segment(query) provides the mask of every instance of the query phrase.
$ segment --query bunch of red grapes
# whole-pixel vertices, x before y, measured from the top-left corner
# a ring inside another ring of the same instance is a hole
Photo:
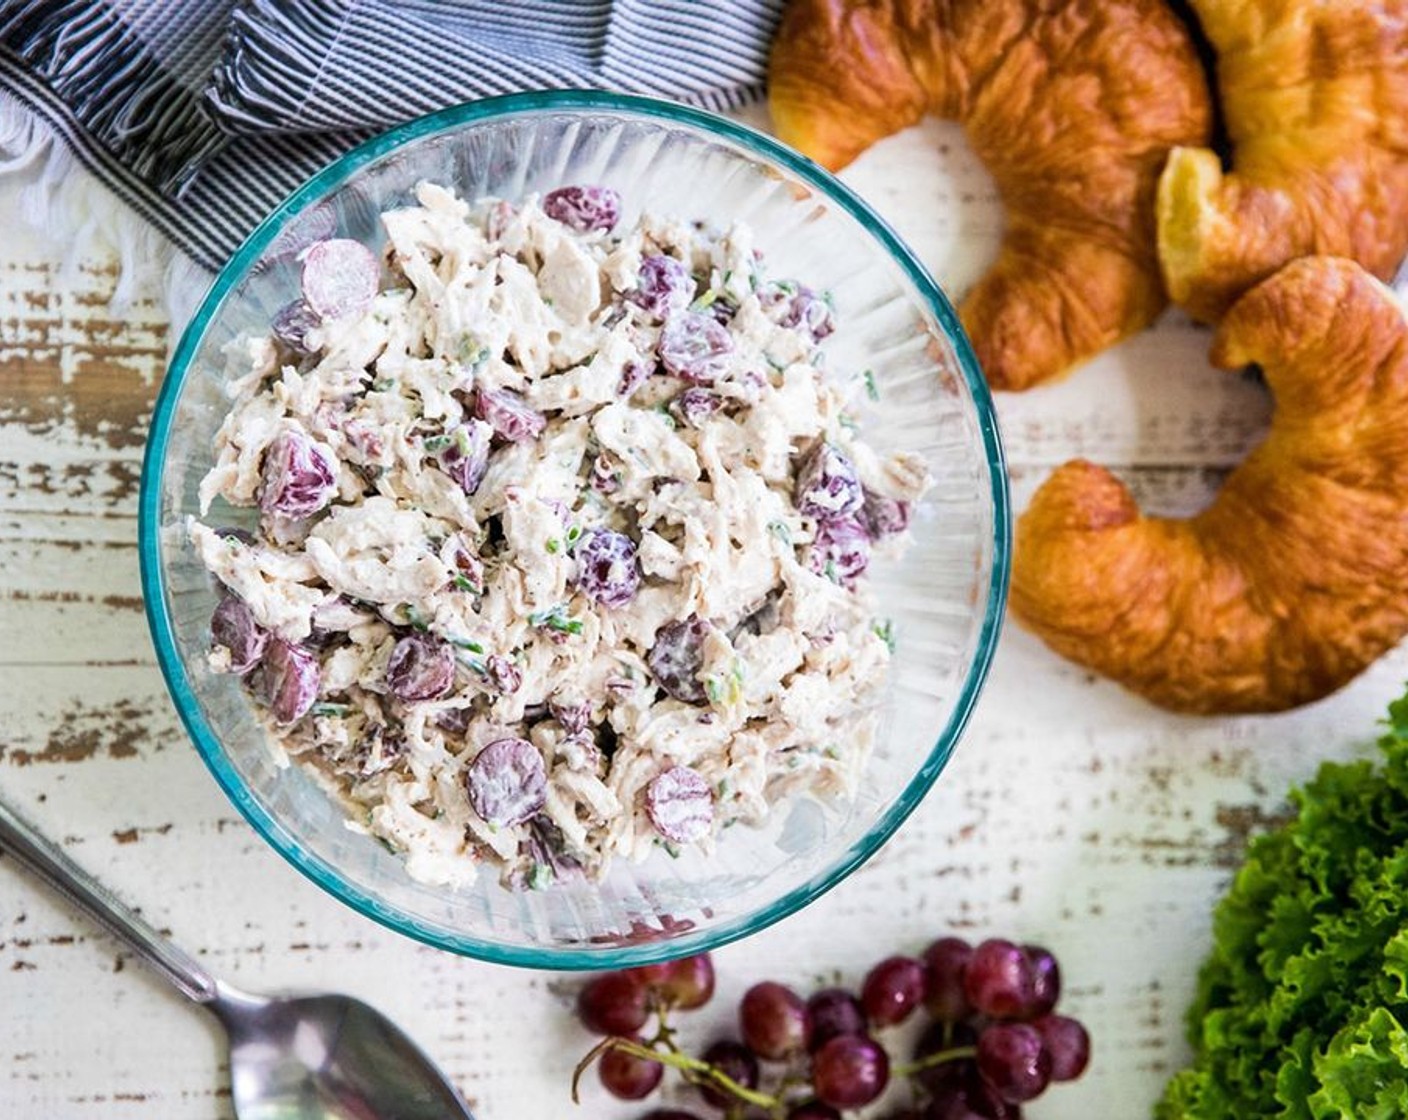
[[[893,956],[873,966],[857,993],[840,987],[824,988],[805,998],[783,984],[767,980],[748,989],[739,1006],[738,1036],[718,1039],[696,1058],[678,1048],[668,1014],[702,1007],[713,995],[716,977],[708,955],[596,976],[580,993],[577,1012],[586,1028],[606,1037],[582,1060],[577,1077],[595,1060],[603,1087],[619,1098],[639,1101],[654,1092],[670,1065],[697,1088],[700,1104],[733,1120],[841,1120],[843,1113],[877,1101],[894,1079],[907,1078],[914,1089],[914,1102],[884,1120],[1020,1120],[1022,1104],[1040,1095],[1051,1082],[1079,1078],[1089,1062],[1090,1038],[1080,1022],[1054,1012],[1060,992],[1060,971],[1054,956],[1044,948],[992,938],[974,946],[954,936],[931,943],[920,958]],[[909,1061],[898,1063],[882,1044],[883,1034],[922,1009],[930,1018]],[[695,1112],[656,1108],[640,1120],[703,1120]],[[657,1027],[649,1039],[643,1034],[653,1017]]]

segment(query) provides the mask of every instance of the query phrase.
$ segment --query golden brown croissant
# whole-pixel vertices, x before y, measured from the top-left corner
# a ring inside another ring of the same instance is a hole
[[[1197,317],[1214,322],[1238,295],[1295,257],[1318,253],[1351,257],[1382,278],[1390,278],[1408,249],[1408,2],[1396,0],[1190,0],[1216,53],[1222,108],[1232,149],[1232,172],[1224,174],[1217,155],[1200,147],[1174,150],[1158,186],[1158,251],[1170,297]]]
[[[1221,367],[1261,364],[1277,408],[1266,440],[1229,476],[1210,509],[1185,521],[1142,517],[1127,489],[1106,471],[1082,460],[1064,465],[1041,486],[1019,524],[1011,592],[1013,614],[1055,650],[1170,709],[1206,713],[1280,710],[1316,699],[1343,685],[1408,633],[1408,326],[1393,294],[1356,264],[1342,258],[1309,257],[1286,266],[1234,304],[1216,332],[1211,359]]]
[[[841,168],[873,142],[932,113],[959,120],[1002,194],[1008,221],[999,259],[962,302],[961,313],[987,377],[996,388],[1022,388],[1049,379],[1148,324],[1166,304],[1155,254],[1153,205],[1157,178],[1172,145],[1205,143],[1211,119],[1205,80],[1186,30],[1160,0],[792,0],[774,41],[769,74],[770,104],[778,136],[831,169]]]

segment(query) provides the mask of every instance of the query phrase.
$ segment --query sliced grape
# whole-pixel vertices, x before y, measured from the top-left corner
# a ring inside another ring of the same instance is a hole
[[[790,301],[780,321],[782,326],[802,330],[815,344],[832,334],[835,328],[834,314],[831,305],[825,298],[809,288],[801,285]]]
[[[927,970],[924,1002],[930,1014],[942,1022],[954,1023],[969,1017],[973,1010],[964,989],[964,976],[973,952],[971,945],[965,940],[955,937],[944,937],[935,941],[925,950],[923,957]]]
[[[546,424],[546,416],[528,406],[521,395],[509,389],[482,389],[477,392],[475,401],[476,415],[488,423],[499,436],[511,442],[527,442],[538,438]]]
[[[651,376],[653,369],[651,365],[642,361],[633,361],[625,364],[617,392],[620,397],[628,399]]]
[[[576,582],[585,594],[602,605],[611,608],[625,607],[634,599],[640,586],[641,574],[635,542],[622,533],[606,529],[592,529],[582,536],[575,551],[577,566]]]
[[[459,533],[450,536],[441,552],[441,556],[452,572],[451,584],[455,589],[478,594],[484,591],[484,565],[467,533]]]
[[[983,1079],[1005,1100],[1019,1104],[1032,1099],[1044,1091],[1051,1079],[1053,1057],[1045,1047],[1040,1033],[1025,1023],[1002,1022],[989,1024],[978,1037],[976,1062]]]
[[[849,588],[854,586],[856,580],[867,570],[871,557],[871,540],[863,525],[854,517],[844,517],[819,522],[811,545],[807,551],[807,564],[811,570]]]
[[[846,1034],[864,1034],[866,1029],[865,1014],[860,1002],[851,992],[841,988],[827,988],[814,993],[806,1003],[812,1026],[810,1048],[814,1051],[834,1037]]]
[[[227,594],[221,600],[212,615],[210,627],[213,643],[228,650],[230,659],[229,672],[239,675],[246,674],[258,664],[268,643],[268,634],[257,625],[247,605],[237,597]]]
[[[863,489],[864,497],[861,513],[862,520],[873,537],[880,538],[901,533],[908,528],[911,515],[911,508],[909,503],[884,496],[868,489]]]
[[[487,657],[484,662],[486,679],[495,690],[503,694],[515,694],[522,685],[523,674],[518,665],[508,657],[495,654]]]
[[[862,988],[861,1001],[870,1023],[881,1027],[899,1024],[909,1017],[922,1000],[925,980],[924,967],[919,961],[909,957],[897,956],[885,959],[872,968],[866,977]]]
[[[588,1030],[601,1035],[633,1035],[645,1025],[649,1014],[648,992],[636,978],[625,972],[609,972],[596,977],[580,990],[577,1002],[578,1018]]]
[[[635,1055],[613,1047],[603,1054],[598,1064],[598,1075],[602,1085],[613,1095],[624,1100],[636,1100],[643,1099],[656,1089],[662,1079],[664,1067],[661,1063]],[[633,1037],[632,1041],[643,1044],[639,1037]]]
[[[477,491],[487,469],[490,452],[490,442],[497,427],[480,419],[471,419],[449,434],[449,440],[439,452],[438,466],[455,481],[468,496]]]
[[[695,312],[684,312],[670,316],[661,332],[657,347],[659,357],[667,372],[692,382],[707,384],[712,382],[726,372],[733,349],[733,340],[727,328],[708,315]]]
[[[864,494],[854,464],[844,452],[833,444],[824,441],[815,445],[799,465],[794,490],[794,504],[801,513],[823,520],[839,518],[858,512],[864,503]]]
[[[757,1056],[747,1047],[737,1040],[725,1039],[714,1042],[702,1053],[702,1059],[740,1086],[749,1089],[756,1088],[759,1078],[759,1066]],[[727,1110],[738,1103],[739,1098],[732,1093],[704,1080],[699,1086],[700,1093],[705,1101],[719,1110]]]
[[[365,245],[350,239],[339,238],[316,242],[303,255],[301,283],[304,299],[313,312],[325,320],[340,318],[368,310],[377,295],[380,276],[380,268],[377,259]]]
[[[591,707],[590,703],[561,703],[549,700],[548,711],[569,735],[581,734],[586,730],[590,721]]]
[[[714,817],[713,796],[707,781],[693,769],[685,766],[676,766],[655,777],[646,788],[645,802],[647,814],[657,831],[667,840],[682,844],[697,841],[709,833]]]
[[[685,264],[676,257],[660,254],[643,257],[635,290],[628,295],[629,299],[657,317],[666,318],[674,312],[683,310],[693,300],[696,284]]]
[[[812,1086],[819,1100],[838,1109],[860,1108],[878,1098],[887,1086],[889,1078],[889,1061],[885,1050],[869,1037],[842,1034],[832,1039],[817,1051],[812,1058]]]
[[[578,232],[602,231],[609,232],[620,221],[621,197],[613,188],[597,185],[573,185],[559,188],[549,192],[543,198],[542,209],[547,216]]]
[[[325,446],[312,440],[300,431],[290,430],[278,435],[266,450],[261,471],[260,506],[265,512],[293,519],[307,518],[324,508],[336,493],[335,475],[336,465],[334,456]]]
[[[1058,1082],[1073,1080],[1081,1076],[1089,1063],[1090,1053],[1090,1038],[1084,1026],[1077,1020],[1061,1015],[1046,1015],[1033,1021],[1031,1025],[1040,1035],[1046,1048],[1052,1057],[1051,1079]]]
[[[647,656],[647,664],[661,687],[671,696],[686,703],[701,704],[708,698],[705,688],[698,675],[703,663],[703,641],[712,629],[710,623],[695,616],[685,619],[668,623],[657,631],[654,642]]]
[[[474,759],[467,771],[468,796],[474,811],[487,823],[496,827],[511,827],[529,820],[541,810],[546,798],[546,775],[542,756],[532,744],[520,738],[503,738],[488,744]]]
[[[320,667],[316,656],[309,650],[274,637],[269,643],[263,657],[261,675],[262,692],[276,721],[282,724],[292,724],[306,714],[316,700],[321,681]]]
[[[704,422],[721,408],[724,400],[716,393],[703,387],[695,386],[685,390],[669,404],[671,413],[690,427],[699,428],[703,426]]]
[[[413,634],[401,638],[395,644],[387,664],[385,676],[387,691],[402,702],[414,702],[437,699],[445,695],[454,684],[455,664],[453,649],[446,643],[429,635]]]
[[[791,989],[777,982],[763,981],[750,988],[740,1002],[739,1019],[742,1038],[754,1053],[763,1059],[779,1061],[806,1051],[810,1037],[811,1023],[805,1002]]]
[[[277,340],[299,353],[308,353],[307,334],[321,325],[321,319],[304,300],[300,299],[288,303],[275,314],[271,324],[271,332]]]

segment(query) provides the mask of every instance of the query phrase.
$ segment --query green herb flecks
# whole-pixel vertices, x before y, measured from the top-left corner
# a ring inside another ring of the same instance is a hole
[[[895,653],[896,643],[893,622],[890,618],[875,622],[872,628],[875,635],[882,640],[891,654]]]
[[[529,613],[528,620],[533,627],[571,635],[581,634],[583,627],[582,620],[567,616],[565,604],[557,604],[547,610]]]
[[[865,369],[861,375],[865,388],[866,394],[871,401],[879,402],[880,396],[874,373],[872,369]]]
[[[352,710],[350,704],[333,702],[321,702],[313,705],[310,711],[316,717],[331,717],[340,718],[345,716]]]

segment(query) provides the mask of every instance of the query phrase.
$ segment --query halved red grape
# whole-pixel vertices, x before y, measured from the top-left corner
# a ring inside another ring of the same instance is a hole
[[[654,777],[646,788],[645,799],[646,812],[655,828],[665,839],[677,843],[692,843],[707,835],[712,826],[714,817],[713,795],[708,783],[699,773],[687,766],[676,766]]]
[[[977,1011],[995,1018],[1026,1018],[1031,1012],[1034,999],[1034,980],[1029,961],[1020,947],[1005,939],[988,939],[976,947],[965,968],[965,992],[969,1001]]]
[[[324,319],[335,319],[364,311],[370,307],[378,291],[380,267],[376,257],[365,245],[350,239],[337,238],[316,242],[303,254],[301,284],[304,298],[309,307]]]
[[[857,517],[846,516],[818,522],[813,541],[807,552],[807,564],[811,570],[849,588],[867,570],[871,557],[871,541],[868,533]]]
[[[838,518],[857,513],[863,505],[864,493],[853,462],[843,451],[831,443],[823,441],[814,446],[798,466],[794,489],[794,503],[799,512],[823,520]]]
[[[262,693],[276,721],[282,724],[293,723],[305,714],[316,700],[321,681],[320,667],[316,656],[309,650],[275,637],[269,643],[263,655],[260,685]]]
[[[733,350],[733,340],[727,328],[708,315],[695,312],[683,312],[671,316],[666,322],[658,341],[658,355],[667,372],[689,381],[706,384],[714,381],[727,370],[729,357]]]
[[[295,519],[306,518],[321,510],[329,503],[336,492],[335,476],[336,466],[335,458],[328,448],[298,431],[290,430],[278,435],[266,450],[261,470],[260,506],[265,512]]]
[[[593,978],[579,993],[577,1003],[578,1018],[587,1029],[597,1034],[632,1036],[644,1026],[649,1014],[648,992],[635,978],[624,972],[608,972]]]
[[[621,205],[620,194],[612,188],[598,185],[570,185],[549,192],[543,197],[542,209],[547,216],[579,232],[610,231],[619,221]]]
[[[1046,1048],[1052,1057],[1051,1080],[1056,1081],[1069,1081],[1080,1077],[1088,1065],[1090,1054],[1090,1039],[1087,1031],[1079,1021],[1062,1015],[1046,1015],[1033,1021],[1031,1025],[1040,1035]]]
[[[631,361],[624,365],[617,391],[618,397],[629,398],[653,374],[653,366],[643,361]]]
[[[894,956],[881,961],[868,972],[862,987],[861,1002],[869,1021],[876,1026],[890,1026],[903,1022],[921,1002],[924,990],[925,975],[923,965],[912,957]]]
[[[834,332],[834,315],[831,305],[825,298],[809,288],[801,285],[792,297],[780,321],[781,325],[802,330],[813,342],[819,342]]]
[[[702,1059],[739,1085],[748,1089],[756,1088],[759,1078],[759,1065],[756,1055],[747,1047],[738,1041],[727,1039],[712,1043],[702,1054]],[[726,1110],[738,1104],[740,1099],[734,1094],[708,1082],[701,1082],[699,1086],[700,1094],[707,1103],[721,1110]]]
[[[909,503],[884,496],[868,489],[863,488],[864,499],[861,512],[862,520],[873,537],[881,538],[903,532],[908,527],[911,515],[911,508]]]
[[[698,675],[703,663],[703,641],[712,628],[710,623],[696,616],[668,623],[657,631],[654,642],[647,656],[647,664],[661,687],[671,696],[686,703],[699,704],[706,700],[706,690]]]
[[[879,1097],[889,1081],[889,1060],[884,1048],[867,1036],[841,1035],[832,1039],[813,1055],[811,1071],[812,1086],[819,1100],[838,1109],[860,1108]]]
[[[636,1100],[643,1099],[656,1089],[662,1079],[664,1068],[661,1063],[634,1055],[614,1047],[606,1050],[598,1064],[598,1075],[602,1084],[612,1095],[625,1100]],[[638,1037],[631,1041],[642,1042]]]
[[[924,1000],[927,1010],[938,1020],[951,1023],[967,1018],[973,1011],[965,990],[965,973],[973,952],[971,945],[965,940],[955,937],[944,937],[935,941],[924,951],[923,958],[927,972]]]
[[[456,481],[467,495],[473,495],[477,490],[487,469],[494,426],[480,419],[471,419],[449,434],[449,442],[439,451],[438,464],[440,469]]]
[[[717,393],[699,386],[694,386],[684,391],[670,403],[670,413],[689,426],[697,429],[722,406],[723,400]]]
[[[812,1026],[809,1047],[814,1052],[832,1038],[846,1034],[864,1034],[866,1029],[865,1013],[859,1000],[850,992],[841,988],[827,988],[814,993],[807,1001],[807,1008]]]
[[[522,670],[510,659],[501,655],[494,654],[485,658],[485,675],[490,686],[496,691],[503,694],[515,694],[522,685],[523,675]]]
[[[696,283],[684,263],[675,257],[659,254],[643,257],[636,288],[627,298],[658,317],[663,318],[688,306],[693,299]]]
[[[476,393],[475,408],[478,418],[488,423],[499,436],[511,442],[528,442],[538,438],[546,424],[546,416],[530,407],[520,394],[508,389],[481,389]]]
[[[806,1050],[811,1030],[810,1018],[805,1002],[791,989],[777,982],[765,981],[755,985],[746,992],[740,1004],[740,1028],[744,1042],[760,1057],[770,1060],[782,1060]]]
[[[321,325],[322,320],[303,299],[298,299],[288,303],[276,313],[271,323],[271,332],[276,339],[295,351],[305,354],[308,350],[307,337],[308,333]]]
[[[1033,997],[1028,1017],[1037,1017],[1051,1013],[1059,998],[1061,985],[1059,965],[1051,952],[1043,947],[1025,944],[1022,948],[1027,960],[1032,977]]]
[[[1050,1083],[1053,1063],[1039,1032],[1026,1023],[1003,1022],[987,1025],[978,1037],[976,1062],[981,1076],[1003,1098],[1014,1103],[1021,1103],[1037,1097]]]
[[[385,677],[388,693],[405,703],[437,699],[446,694],[454,684],[455,662],[452,648],[445,642],[425,634],[412,634],[399,639],[394,646],[386,667]]]
[[[641,576],[636,543],[624,534],[613,530],[597,528],[584,533],[576,546],[577,584],[594,601],[610,608],[621,608],[633,601],[640,586]]]
[[[212,615],[210,626],[213,644],[229,650],[229,672],[242,675],[252,670],[259,662],[268,644],[268,635],[255,621],[247,605],[235,595],[225,594]]]
[[[475,812],[487,823],[496,827],[511,827],[529,820],[542,809],[546,795],[546,773],[541,753],[530,743],[520,738],[503,738],[488,744],[471,762],[466,775],[469,800]]]

